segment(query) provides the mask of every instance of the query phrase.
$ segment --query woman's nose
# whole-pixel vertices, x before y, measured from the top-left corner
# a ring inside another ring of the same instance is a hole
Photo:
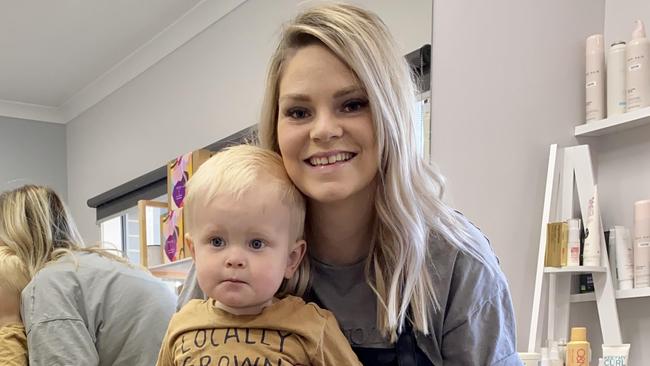
[[[312,127],[310,131],[310,138],[315,141],[324,142],[341,137],[343,133],[343,129],[340,124],[336,116],[331,113],[318,113],[313,122]]]

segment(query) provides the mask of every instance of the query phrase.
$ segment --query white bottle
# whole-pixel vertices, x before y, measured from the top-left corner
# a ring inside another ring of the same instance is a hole
[[[550,366],[549,352],[548,348],[544,347],[541,347],[541,359],[540,366]]]
[[[551,349],[550,347],[549,354],[550,366],[562,366],[565,364],[564,363],[560,356],[558,342],[554,340],[551,344]]]
[[[630,111],[648,106],[650,105],[650,41],[646,37],[643,21],[637,20],[635,23],[635,29],[632,35],[632,39],[628,44],[626,48],[626,110]]]
[[[603,34],[595,34],[588,37],[586,41],[585,76],[585,102],[586,122],[600,120],[605,118],[605,67],[603,39]]]
[[[606,74],[607,84],[606,88],[607,90],[606,96],[607,100],[607,117],[627,112],[626,111],[626,51],[626,46],[625,42],[621,41],[612,44],[607,55],[607,70]]]
[[[568,229],[567,258],[567,267],[576,267],[580,265],[580,219],[568,219]]]
[[[650,287],[650,200],[635,202],[634,209],[634,262],[635,266],[634,277],[634,288]]]
[[[613,274],[616,273],[616,278],[614,282],[618,284],[618,289],[622,290],[633,289],[634,270],[633,247],[630,237],[629,229],[622,226],[614,226],[610,231],[610,240],[609,242],[610,248],[615,247],[616,254],[614,270],[610,268]]]

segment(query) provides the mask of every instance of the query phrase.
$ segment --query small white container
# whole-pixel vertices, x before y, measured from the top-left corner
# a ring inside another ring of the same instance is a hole
[[[605,66],[603,38],[603,34],[595,34],[588,37],[586,41],[585,68],[585,104],[586,122],[601,120],[605,118]]]
[[[540,366],[541,356],[539,353],[519,353],[519,356],[524,366]]]
[[[615,258],[615,264],[610,269],[615,276],[615,281],[618,285],[618,289],[622,290],[633,289],[634,271],[634,258],[633,254],[634,250],[630,237],[629,229],[622,226],[614,226],[610,231],[610,239],[609,243],[610,247],[610,254],[613,247],[616,253]]]
[[[580,229],[581,219],[568,219],[568,230],[567,259],[567,267],[576,267],[580,265]]]
[[[606,95],[607,101],[607,117],[611,116],[621,114],[626,112],[626,52],[626,46],[625,42],[621,41],[612,44],[608,50],[607,59],[607,73],[606,77],[607,83],[606,87],[607,91]]]

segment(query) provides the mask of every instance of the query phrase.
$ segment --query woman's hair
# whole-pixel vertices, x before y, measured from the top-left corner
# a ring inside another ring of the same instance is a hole
[[[313,8],[300,14],[284,28],[280,42],[270,62],[259,130],[259,141],[262,146],[279,152],[277,131],[279,86],[286,64],[297,49],[313,44],[325,46],[352,70],[368,96],[380,160],[375,205],[376,213],[372,248],[366,264],[366,276],[378,299],[378,327],[394,341],[408,317],[416,328],[426,334],[431,333],[430,324],[432,313],[439,305],[432,281],[429,243],[434,235],[475,256],[481,256],[471,245],[471,239],[453,210],[442,202],[444,180],[423,158],[417,149],[415,123],[415,83],[406,60],[402,57],[385,24],[373,13],[351,5],[335,4]]]
[[[0,244],[9,247],[25,265],[30,279],[47,264],[73,252],[91,252],[123,262],[127,262],[122,258],[101,248],[84,248],[83,241],[67,208],[58,195],[51,188],[34,185],[26,185],[19,188],[0,194]]]
[[[251,188],[263,184],[275,184],[282,202],[288,206],[290,210],[293,240],[304,239],[305,201],[303,195],[295,186],[285,171],[281,157],[275,152],[252,145],[239,145],[222,150],[203,163],[187,184],[187,191],[184,201],[184,212],[186,232],[191,233],[195,225],[195,211],[199,204],[206,205],[214,199],[219,194],[224,194],[239,198]],[[292,278],[284,281],[276,295],[280,297],[290,294],[302,296],[307,288],[309,275],[309,260],[303,260]]]
[[[13,250],[7,246],[0,244],[0,286],[16,294],[20,294],[30,280],[26,266]]]

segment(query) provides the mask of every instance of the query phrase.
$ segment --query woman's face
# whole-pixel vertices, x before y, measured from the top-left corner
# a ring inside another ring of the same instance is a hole
[[[322,45],[311,45],[298,49],[288,60],[284,67],[283,75],[279,82],[279,100],[277,133],[279,146],[286,170],[297,187],[309,198],[324,203],[344,200],[356,194],[373,188],[378,169],[378,159],[371,110],[366,93],[351,70],[330,51]]]

